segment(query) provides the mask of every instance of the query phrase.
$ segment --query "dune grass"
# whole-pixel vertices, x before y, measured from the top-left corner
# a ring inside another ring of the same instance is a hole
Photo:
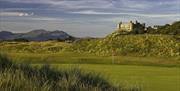
[[[130,35],[122,35],[116,32],[113,33],[108,35],[107,37],[99,39],[94,39],[82,40],[77,42],[73,44],[72,45],[69,49],[73,49],[71,50],[74,51],[81,53],[87,52],[85,53],[90,53],[98,55],[111,55],[113,54],[119,56],[143,56],[147,57],[151,56],[162,57],[175,57],[180,56],[180,43],[178,39],[171,35],[157,35],[159,34],[154,35],[150,34]]]
[[[25,64],[16,64],[14,63],[8,58],[4,55],[0,54],[0,91],[140,91],[140,88],[136,87],[130,88],[124,88],[120,86],[114,86],[107,80],[102,76],[96,73],[90,72],[85,72],[79,69],[73,68],[75,69],[64,69],[62,68],[58,70],[51,67],[47,65],[42,65],[41,67],[37,66],[32,67],[32,66]]]
[[[0,42],[0,51],[10,52],[21,53],[55,53],[68,52],[85,53],[89,53],[101,56],[104,55],[104,56],[108,56],[112,55],[112,53],[117,56],[143,56],[147,57],[151,56],[162,57],[176,57],[180,56],[180,43],[176,36],[170,35],[157,35],[159,34],[154,35],[150,34],[136,35],[120,35],[117,33],[113,33],[104,38],[90,39],[83,39],[70,43],[54,41],[34,42],[33,41],[29,42],[10,42],[4,41]]]

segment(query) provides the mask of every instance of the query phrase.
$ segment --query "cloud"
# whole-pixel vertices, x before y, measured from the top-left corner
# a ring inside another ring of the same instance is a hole
[[[32,20],[45,21],[64,21],[64,19],[58,18],[46,17],[32,17],[27,20]]]
[[[21,16],[19,17],[24,16],[33,16],[34,15],[33,11],[32,13],[20,12],[0,12],[0,16]]]
[[[164,12],[162,13],[171,12],[177,12],[180,7],[179,8],[180,1],[178,0],[2,0],[0,1],[4,1],[15,4],[25,4],[27,5],[22,7],[26,9],[30,8],[32,9],[35,5],[39,5],[44,7],[42,8],[34,8],[37,9],[47,9],[63,11],[83,10],[90,10],[88,9],[94,10],[111,11],[118,11],[116,12],[125,11],[140,11],[137,13],[142,12]],[[17,6],[18,7],[9,6],[12,8],[21,8],[20,10],[22,10],[22,8]],[[32,7],[27,7],[30,6]]]
[[[51,17],[39,16],[35,15],[37,16],[23,17],[9,16],[10,17],[2,16],[2,19],[0,20],[5,21],[15,21],[19,22],[20,21],[24,21],[28,22],[31,21],[36,22],[39,21],[37,22],[48,21],[52,21],[56,22],[56,21],[60,22],[61,20],[61,22],[65,20],[63,18],[55,17]]]
[[[135,16],[146,17],[150,17],[154,18],[159,17],[180,17],[180,14],[176,13],[178,14],[150,14],[136,13],[123,13],[109,12],[99,12],[91,10],[85,10],[87,11],[82,11],[72,12],[70,13],[79,14],[92,15],[122,15]]]
[[[75,9],[90,8],[107,8],[111,7],[112,3],[111,5],[111,0],[4,0],[2,1],[7,1],[15,3],[19,3],[34,4],[47,4],[51,6],[52,7],[56,7],[56,8],[58,7],[70,9]]]

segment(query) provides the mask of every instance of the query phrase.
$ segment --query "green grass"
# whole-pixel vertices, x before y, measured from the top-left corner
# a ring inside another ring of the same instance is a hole
[[[86,71],[92,71],[103,74],[106,77],[110,79],[108,80],[115,85],[120,84],[124,84],[125,87],[129,88],[130,86],[134,87],[139,86],[143,87],[143,91],[180,91],[180,43],[178,39],[171,35],[119,35],[114,33],[104,38],[98,39],[90,39],[80,40],[73,43],[69,43],[53,41],[39,42],[0,42],[0,51],[7,53],[10,58],[16,63],[22,63],[36,65],[49,64],[55,66],[59,68],[68,68],[72,66],[79,67]],[[116,56],[112,57],[112,52]]]
[[[136,86],[137,87],[125,87],[118,85],[115,86],[106,79],[103,76],[93,72],[86,72],[79,69],[74,68],[72,69],[64,69],[66,68],[55,69],[47,65],[33,66],[22,64],[16,64],[14,63],[8,58],[4,55],[0,54],[0,91],[140,91],[140,88]]]
[[[98,56],[90,54],[88,54],[82,53],[84,54],[68,52],[64,52],[62,53],[52,53],[46,54],[28,53],[11,53],[7,54],[16,62],[19,63],[36,64],[113,64],[111,63],[115,64],[120,65],[118,64],[125,65],[140,65],[153,66],[157,66],[174,67],[180,67],[180,62],[178,57],[141,57],[123,56],[114,56],[116,57],[108,56]]]
[[[109,80],[115,84],[115,85],[119,84],[123,84],[129,86],[133,86],[137,85],[142,87],[143,91],[179,91],[180,89],[180,69],[175,67],[176,68],[163,67],[141,66],[123,65],[111,65],[93,64],[61,64],[57,65],[53,65],[60,68],[62,68],[74,66],[80,67],[81,69],[97,72],[102,74],[109,78]]]
[[[112,62],[112,57],[110,56],[97,56],[89,54],[69,53],[64,53],[46,54],[16,53],[11,53],[10,56],[14,61],[14,62],[21,63],[28,63],[36,65],[49,64],[53,65],[56,68],[64,68],[79,67],[84,70],[91,72],[91,71],[99,73],[103,75],[107,78],[115,85],[120,84],[126,86],[124,87],[138,86],[142,87],[143,91],[179,91],[180,87],[179,88],[180,82],[180,63],[179,58],[171,57],[137,57],[119,56],[115,57],[115,61],[113,65]]]

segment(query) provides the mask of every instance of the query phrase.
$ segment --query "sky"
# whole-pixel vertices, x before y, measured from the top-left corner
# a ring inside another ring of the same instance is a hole
[[[120,21],[127,22],[131,20],[133,21],[137,20],[142,23],[146,23],[146,26],[161,25],[168,23],[172,23],[180,20],[180,0],[0,0],[0,31],[9,31],[17,33],[22,32],[27,32],[36,29],[45,29],[50,31],[57,30],[61,30],[66,32],[74,36],[81,37],[85,37],[89,36],[96,37],[102,37],[116,30],[116,26]]]

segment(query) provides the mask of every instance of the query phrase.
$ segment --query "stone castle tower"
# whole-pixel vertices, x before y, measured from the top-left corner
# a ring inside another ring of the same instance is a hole
[[[142,23],[142,24],[137,21],[134,23],[131,21],[129,22],[120,22],[117,26],[118,31],[121,32],[141,32],[145,30],[145,23]]]
[[[128,31],[129,32],[133,30],[133,22],[131,21],[129,22],[125,22],[127,23],[120,22],[117,26],[117,28],[121,31]]]

